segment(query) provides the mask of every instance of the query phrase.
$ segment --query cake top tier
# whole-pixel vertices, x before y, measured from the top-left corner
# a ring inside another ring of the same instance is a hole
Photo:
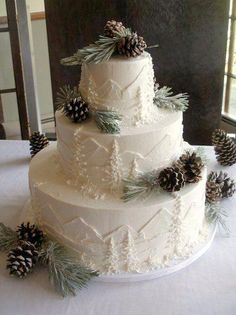
[[[81,79],[79,87],[80,92],[83,98],[94,111],[99,110],[114,111],[121,115],[122,115],[122,121],[124,126],[132,126],[144,124],[152,122],[157,114],[155,114],[157,109],[153,104],[154,92],[154,84],[153,77],[154,77],[152,61],[151,55],[145,52],[142,55],[132,59],[116,56],[107,61],[97,64],[91,63],[82,65],[81,74]]]

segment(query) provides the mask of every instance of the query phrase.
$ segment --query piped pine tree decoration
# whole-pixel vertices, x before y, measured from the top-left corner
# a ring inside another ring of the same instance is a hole
[[[165,190],[169,192],[173,192],[178,191],[183,187],[184,187],[185,183],[184,174],[179,168],[175,167],[168,167],[170,168],[165,168],[165,169],[161,171],[158,177],[158,181],[163,190]]]
[[[213,132],[212,137],[212,143],[214,146],[214,148],[217,160],[221,165],[226,166],[230,166],[236,163],[236,144],[229,136],[228,137],[226,132],[220,129],[217,129]]]
[[[219,172],[219,173],[212,171],[208,176],[206,186],[206,200],[210,203],[214,203],[219,202],[221,198],[225,198],[232,197],[236,189],[234,180],[229,177],[227,173]]]
[[[175,166],[179,168],[183,171],[185,179],[185,182],[189,183],[193,183],[198,182],[201,178],[201,171],[204,165],[200,156],[197,156],[196,152],[191,152],[187,151],[187,152],[180,156],[179,160],[175,163]]]
[[[44,134],[42,134],[39,132],[34,132],[31,136],[29,142],[30,140],[30,149],[31,157],[33,157],[39,152],[47,146],[49,145],[49,142],[47,138]]]
[[[33,244],[36,248],[41,246],[44,240],[45,240],[45,236],[42,230],[39,229],[36,225],[32,224],[32,226],[29,222],[25,224],[23,222],[19,227],[18,225],[17,234],[19,240],[27,241]]]
[[[7,265],[7,269],[9,269],[10,275],[17,276],[15,277],[23,278],[29,274],[32,270],[37,261],[38,257],[38,252],[33,244],[29,242],[24,241],[20,241],[15,249],[13,249],[9,252],[8,256]]]
[[[89,114],[89,110],[88,105],[81,97],[79,97],[72,99],[70,102],[65,105],[64,106],[63,110],[64,114],[74,122],[76,123],[80,123],[84,121],[88,118]]]
[[[154,87],[154,91],[155,95],[153,101],[156,106],[160,108],[166,109],[172,111],[182,111],[182,112],[186,111],[189,105],[188,97],[188,93],[180,93],[176,95],[173,95],[173,93],[170,88],[165,86],[161,88],[160,89],[159,84],[155,83]]]
[[[141,55],[147,46],[145,41],[144,41],[143,37],[139,36],[138,35],[136,32],[131,33],[131,34],[121,38],[117,45],[118,52],[120,55],[124,55],[127,57],[135,57]]]

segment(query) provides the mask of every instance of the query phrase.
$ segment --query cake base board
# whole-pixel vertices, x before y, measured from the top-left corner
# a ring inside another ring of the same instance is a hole
[[[207,240],[198,244],[193,248],[191,256],[185,258],[181,258],[175,259],[165,267],[159,268],[154,269],[148,272],[138,273],[127,272],[123,273],[108,275],[101,275],[93,279],[90,281],[101,282],[119,283],[124,282],[134,282],[150,280],[162,277],[171,274],[180,270],[190,265],[204,254],[210,247],[214,239],[216,232],[217,226],[212,224],[208,226],[208,235]],[[19,218],[19,225],[23,222],[29,221],[30,223],[36,221],[32,212],[31,201],[30,199],[26,202]]]

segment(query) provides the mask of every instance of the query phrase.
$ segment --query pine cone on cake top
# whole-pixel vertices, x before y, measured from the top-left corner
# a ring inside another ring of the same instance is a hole
[[[138,36],[136,32],[134,32],[127,36],[126,37],[122,37],[120,41],[118,43],[117,48],[118,52],[120,55],[124,55],[128,57],[135,57],[141,55],[147,46],[145,41],[144,41],[143,37],[139,36]]]
[[[27,274],[31,272],[38,259],[38,252],[33,244],[29,242],[24,241],[20,241],[17,247],[9,252],[7,262],[7,269],[9,269],[10,275],[12,275],[20,278],[24,278]]]
[[[236,163],[236,144],[229,136],[228,137],[226,132],[220,129],[217,129],[213,132],[212,137],[212,143],[214,146],[216,156],[217,160],[221,165],[226,166],[230,166]]]
[[[23,222],[19,227],[18,225],[17,234],[19,240],[27,241],[33,244],[36,248],[41,246],[41,245],[44,240],[45,236],[42,230],[40,230],[36,225],[32,224],[31,226],[29,222],[25,224]]]
[[[49,145],[49,142],[47,138],[44,134],[42,134],[39,132],[34,132],[31,136],[29,140],[30,142],[30,149],[31,157],[35,156],[36,154],[44,148]]]
[[[70,103],[65,104],[63,109],[63,113],[74,122],[79,123],[84,121],[88,118],[89,112],[88,104],[80,97],[78,97],[73,99],[69,102]]]
[[[120,33],[124,32],[125,28],[123,24],[121,23],[123,22],[118,22],[114,20],[110,20],[112,21],[107,21],[107,22],[104,28],[104,35],[108,37],[109,37],[113,38],[112,37],[116,36],[116,33]]]
[[[192,183],[198,182],[201,178],[201,171],[204,165],[202,161],[201,157],[196,155],[196,152],[192,152],[187,151],[185,154],[181,155],[179,159],[175,164],[175,166],[181,169],[184,174],[185,180],[185,182]]]
[[[176,167],[169,167],[161,171],[158,177],[158,181],[161,187],[165,190],[169,192],[173,192],[178,191],[183,187],[185,183],[184,176],[183,172],[178,168]]]

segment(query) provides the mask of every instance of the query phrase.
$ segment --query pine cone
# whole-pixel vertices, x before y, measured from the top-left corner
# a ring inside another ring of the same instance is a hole
[[[204,165],[202,161],[201,157],[197,156],[195,151],[192,153],[188,151],[185,154],[181,155],[179,159],[175,164],[175,166],[181,169],[184,174],[185,180],[185,182],[192,183],[198,182],[201,178],[201,171]]]
[[[7,265],[7,269],[11,270],[10,271],[10,275],[13,275],[17,277],[21,278],[25,277],[28,273],[32,271],[33,268],[37,261],[38,256],[38,252],[35,247],[34,245],[29,242],[23,241],[21,241],[16,248],[10,251],[8,255]]]
[[[219,201],[222,197],[222,189],[224,185],[224,180],[222,171],[218,176],[217,172],[212,171],[208,176],[206,186],[206,199],[209,203],[213,203]]]
[[[18,239],[21,240],[27,241],[33,244],[36,248],[41,246],[41,245],[44,240],[45,236],[42,230],[38,229],[38,227],[34,225],[30,225],[29,221],[27,224],[22,223],[18,228],[17,231]]]
[[[227,135],[225,131],[218,129],[213,132],[212,139],[212,143],[214,146],[216,156],[217,160],[221,165],[226,166],[230,166],[236,163],[236,145],[233,140],[229,137]]]
[[[35,156],[35,155],[49,144],[49,142],[47,138],[44,134],[40,134],[40,132],[34,132],[31,136],[29,142],[30,140],[30,149],[31,157]]]
[[[123,22],[117,22],[114,20],[110,20],[112,21],[107,21],[107,22],[104,28],[104,35],[108,37],[112,37],[116,36],[116,33],[122,33],[125,29],[125,28],[122,23]]]
[[[169,192],[179,191],[184,185],[185,183],[184,179],[184,175],[182,171],[179,168],[175,167],[170,167],[161,171],[158,177],[158,181],[161,187],[165,190]]]
[[[122,39],[118,42],[117,50],[118,48],[118,53],[122,55],[126,55],[128,57],[135,57],[141,55],[147,46],[143,38],[143,37],[136,35],[138,34],[134,32],[130,35],[125,37],[120,38]]]
[[[89,114],[89,111],[87,103],[85,103],[81,97],[77,97],[77,98],[72,99],[69,103],[65,105],[63,109],[63,113],[73,121],[77,123],[78,121],[79,123],[87,119]]]
[[[224,184],[221,191],[222,193],[222,198],[227,198],[232,197],[236,190],[236,185],[234,180],[229,177],[227,173],[224,173]]]

